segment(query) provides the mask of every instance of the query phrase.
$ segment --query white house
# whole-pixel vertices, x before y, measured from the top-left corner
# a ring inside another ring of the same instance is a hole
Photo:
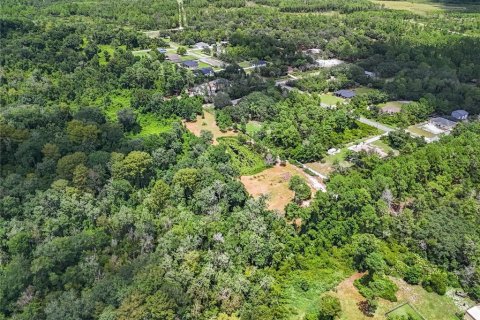
[[[480,320],[480,305],[477,305],[467,310],[465,315],[464,316],[464,320]]]

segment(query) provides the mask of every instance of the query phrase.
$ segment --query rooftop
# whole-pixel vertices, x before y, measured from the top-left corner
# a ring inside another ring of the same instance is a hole
[[[344,98],[351,98],[355,96],[356,95],[354,91],[350,90],[340,90],[333,92],[336,94],[334,95],[340,96]]]
[[[185,62],[184,60],[182,64],[187,67],[198,67],[198,62],[193,60],[186,60]]]
[[[453,127],[457,124],[456,123],[450,120],[441,117],[438,117],[430,119],[430,122],[436,125],[442,126],[445,127]]]
[[[202,68],[201,67],[200,72],[205,75],[210,75],[214,73],[214,70],[210,67],[204,67],[206,68]]]
[[[467,111],[463,110],[456,110],[452,112],[452,116],[457,118],[466,117],[467,117],[469,113]]]
[[[467,314],[471,316],[474,320],[480,320],[480,305],[477,305],[467,310]]]

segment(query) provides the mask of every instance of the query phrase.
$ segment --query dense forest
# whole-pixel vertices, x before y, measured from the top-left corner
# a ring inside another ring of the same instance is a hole
[[[454,11],[424,15],[386,9],[373,1],[214,0],[152,1],[3,0],[0,12],[0,319],[87,319],[211,319],[220,320],[255,319],[337,319],[342,313],[334,288],[342,280],[359,272],[355,285],[362,297],[361,312],[370,316],[377,312],[380,300],[396,302],[397,278],[443,297],[451,288],[464,292],[472,302],[480,299],[480,123],[475,119],[480,112],[480,13],[474,4],[463,12]],[[241,176],[274,167],[276,162],[297,164],[321,160],[329,150],[380,134],[380,130],[361,122],[359,117],[367,117],[398,128],[381,138],[400,152],[396,157],[390,154],[383,159],[369,152],[349,153],[350,167],[340,167],[325,180],[326,191],[310,194],[308,185],[299,177],[291,178],[289,187],[295,195],[283,214],[269,209],[267,196],[252,197],[240,180]],[[172,62],[156,48],[169,47],[168,40],[189,48],[200,40],[209,43],[229,42],[215,57],[230,64],[214,73],[220,92],[213,98],[190,94],[195,87],[212,79]],[[428,145],[423,138],[412,137],[399,129],[460,108],[470,112],[472,121],[458,124],[451,133]],[[235,131],[236,136],[215,140],[212,133],[203,129],[198,136],[187,129],[186,123],[205,120],[204,102],[214,109],[216,123],[222,132]],[[362,86],[370,90],[346,102],[326,109],[322,94]],[[391,116],[380,113],[375,105],[391,100],[413,100],[401,113]],[[322,59],[337,58],[345,62],[342,66],[319,70],[307,49],[320,49]],[[292,91],[280,89],[275,80],[285,80],[290,68],[306,76],[287,80]],[[299,312],[300,295],[316,293],[305,312]],[[269,61],[264,68],[241,67],[242,61]],[[262,126],[253,133],[248,128],[253,122]],[[146,57],[133,53],[152,49]],[[365,71],[374,72],[375,78],[366,77]],[[147,36],[154,29],[160,37]],[[257,166],[246,171],[250,161]]]

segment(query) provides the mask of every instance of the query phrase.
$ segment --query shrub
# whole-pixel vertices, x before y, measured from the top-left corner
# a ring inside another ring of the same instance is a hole
[[[438,273],[430,275],[427,279],[423,281],[422,285],[427,291],[431,292],[435,292],[440,295],[444,295],[446,293],[447,283],[447,278],[444,274]]]
[[[310,198],[311,196],[311,192],[310,188],[304,180],[300,176],[294,175],[290,180],[289,185],[289,189],[295,192],[295,201],[297,202],[301,202]]]
[[[404,279],[407,283],[411,284],[416,285],[420,283],[422,279],[422,269],[418,266],[412,266],[407,269],[404,276]]]
[[[325,295],[320,299],[319,314],[319,315],[318,319],[323,320],[332,320],[336,318],[340,315],[341,311],[341,307],[339,299],[335,297],[329,295]]]
[[[398,286],[386,277],[375,274],[376,275],[371,276],[367,275],[360,279],[356,280],[354,284],[363,296],[368,299],[374,299],[378,297],[394,302],[397,301],[395,294],[398,290]]]

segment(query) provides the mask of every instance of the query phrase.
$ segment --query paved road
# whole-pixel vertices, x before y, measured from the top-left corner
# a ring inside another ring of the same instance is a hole
[[[371,126],[381,130],[388,133],[389,132],[394,131],[395,129],[373,120],[365,118],[366,117],[361,117],[357,120],[363,123]]]

